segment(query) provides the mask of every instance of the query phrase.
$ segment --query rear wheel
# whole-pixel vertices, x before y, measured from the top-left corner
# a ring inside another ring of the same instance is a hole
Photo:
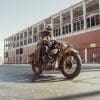
[[[65,54],[67,55],[63,57],[61,61],[61,71],[64,76],[68,79],[72,79],[79,75],[81,68],[82,63],[81,65],[81,59],[79,55],[79,54],[72,53],[70,54]]]

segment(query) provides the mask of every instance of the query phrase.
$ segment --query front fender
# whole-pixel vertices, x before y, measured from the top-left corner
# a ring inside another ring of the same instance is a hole
[[[73,53],[75,54],[79,54],[80,53],[71,46],[66,48],[65,48],[63,53],[61,54],[59,58],[61,58],[57,61],[59,61],[59,68],[62,67],[62,62],[63,58],[65,55],[69,55]]]
[[[79,52],[73,48],[71,48],[70,51],[71,52],[78,54]]]
[[[65,53],[74,53],[78,54],[79,52],[73,48],[71,47],[65,49]]]

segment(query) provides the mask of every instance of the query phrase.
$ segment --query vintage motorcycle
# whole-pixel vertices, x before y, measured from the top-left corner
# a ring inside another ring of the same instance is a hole
[[[53,40],[49,41],[49,42],[44,39],[44,40],[41,41],[43,42],[39,42],[36,47],[36,50],[30,55],[29,56],[30,60],[29,60],[32,65],[32,69],[33,71],[36,75],[40,75],[41,74],[43,70],[51,70],[56,69],[61,70],[62,74],[68,79],[72,79],[79,75],[81,69],[82,61],[81,63],[81,58],[78,52],[78,51],[75,50],[72,46],[68,45],[64,42],[56,41],[58,40]],[[36,59],[38,56],[38,61],[36,64]],[[37,54],[38,49],[39,51]]]

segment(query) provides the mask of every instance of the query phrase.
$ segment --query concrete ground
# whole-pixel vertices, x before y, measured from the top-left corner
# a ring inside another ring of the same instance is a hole
[[[66,80],[62,74],[60,72],[56,71],[55,72],[51,71],[47,72],[49,71],[44,72],[41,76],[35,76],[32,71],[31,66],[27,65],[1,65],[0,68],[0,100],[100,100],[100,65],[93,64],[91,65],[87,64],[89,65],[84,64],[86,65],[83,65],[82,70],[79,76],[72,80]]]

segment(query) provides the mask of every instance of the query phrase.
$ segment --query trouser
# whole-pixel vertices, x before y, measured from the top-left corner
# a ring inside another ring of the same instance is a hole
[[[48,62],[48,58],[49,48],[48,46],[44,46],[41,48],[42,58],[43,62],[46,63]]]
[[[35,49],[34,54],[34,64],[36,65],[40,64],[40,58],[41,46],[42,46],[41,43],[38,43]]]

